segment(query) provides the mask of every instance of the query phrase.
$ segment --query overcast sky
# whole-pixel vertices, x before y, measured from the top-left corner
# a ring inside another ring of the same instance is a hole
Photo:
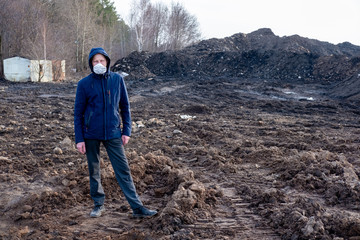
[[[271,28],[275,35],[282,36],[289,36],[297,34],[304,37],[325,41],[336,44],[347,41],[360,46],[360,0],[173,0],[181,3],[189,13],[195,15],[200,25],[200,29],[203,35],[203,39],[214,38],[222,38],[230,36],[236,33],[249,33],[260,28]],[[115,6],[120,15],[126,20],[129,12],[132,0],[114,0]],[[151,0],[152,3],[159,2],[170,5],[172,0]]]

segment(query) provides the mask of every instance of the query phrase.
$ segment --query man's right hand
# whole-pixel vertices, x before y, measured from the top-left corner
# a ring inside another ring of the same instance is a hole
[[[76,146],[78,150],[81,154],[85,154],[86,152],[85,142],[80,142],[76,144]]]

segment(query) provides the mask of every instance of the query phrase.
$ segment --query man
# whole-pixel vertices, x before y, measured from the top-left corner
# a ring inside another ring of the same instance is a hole
[[[137,195],[126,156],[125,155],[123,145],[127,144],[130,138],[131,130],[131,122],[130,107],[126,87],[123,78],[118,74],[110,71],[110,58],[103,48],[94,48],[90,51],[89,58],[89,65],[92,73],[78,82],[75,102],[74,115],[74,122],[76,146],[79,152],[87,156],[88,165],[90,180],[90,194],[94,202],[94,207],[90,214],[91,217],[99,217],[105,209],[104,204],[105,196],[103,188],[101,184],[100,167],[100,143],[104,145],[115,173],[116,179],[133,211],[133,217],[144,217],[156,215],[157,211],[145,208]],[[121,131],[121,119],[123,128]]]

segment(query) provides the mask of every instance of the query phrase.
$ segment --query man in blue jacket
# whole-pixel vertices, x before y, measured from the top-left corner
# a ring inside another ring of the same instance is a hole
[[[94,48],[90,51],[89,58],[89,65],[92,73],[78,82],[75,102],[74,115],[74,122],[76,146],[80,153],[86,154],[87,158],[90,180],[90,194],[94,202],[94,207],[90,214],[91,217],[99,217],[105,209],[104,206],[105,194],[101,183],[100,168],[100,143],[104,145],[115,173],[116,179],[133,211],[133,217],[143,217],[156,215],[157,211],[145,208],[137,195],[126,156],[125,155],[123,145],[127,144],[130,138],[131,132],[131,120],[130,107],[126,87],[123,78],[118,74],[110,71],[110,58],[103,48]],[[121,129],[121,122],[122,121],[123,129]]]

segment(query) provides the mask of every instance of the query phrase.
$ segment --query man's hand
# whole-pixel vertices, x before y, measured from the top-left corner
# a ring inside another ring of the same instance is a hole
[[[125,135],[121,135],[123,136],[121,137],[123,145],[126,145],[129,141],[130,137]]]
[[[76,144],[76,146],[78,150],[81,154],[85,154],[86,152],[85,142],[80,142]]]

